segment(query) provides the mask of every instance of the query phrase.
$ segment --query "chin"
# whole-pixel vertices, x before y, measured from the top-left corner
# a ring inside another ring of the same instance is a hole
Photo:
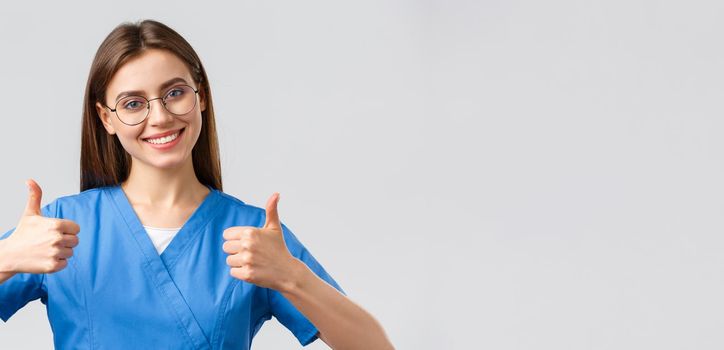
[[[182,166],[187,162],[190,157],[182,158],[174,156],[168,157],[160,156],[162,157],[156,157],[153,159],[138,158],[134,157],[134,159],[146,165],[147,166],[159,169],[174,169],[178,168]]]
[[[151,163],[158,168],[167,169],[171,169],[178,168],[182,166],[188,161],[189,161],[190,157],[189,158],[179,159],[168,159],[164,160],[158,159]]]
[[[155,168],[162,169],[175,169],[181,167],[183,164],[183,162],[161,162],[163,163],[156,162],[156,163],[149,164]]]

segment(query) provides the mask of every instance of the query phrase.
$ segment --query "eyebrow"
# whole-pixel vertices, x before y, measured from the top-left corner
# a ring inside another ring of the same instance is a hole
[[[169,80],[160,85],[159,90],[163,90],[177,83],[182,83],[189,84],[183,78],[177,77]],[[133,90],[131,91],[125,91],[118,94],[115,100],[117,102],[122,98],[126,96],[134,95],[136,96],[145,94],[144,93],[144,91],[138,90]]]

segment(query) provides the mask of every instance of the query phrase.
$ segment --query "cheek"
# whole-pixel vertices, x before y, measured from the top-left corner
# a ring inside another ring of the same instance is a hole
[[[116,135],[121,143],[127,150],[132,147],[135,147],[136,143],[139,141],[140,133],[135,130],[126,128],[116,128]]]
[[[193,120],[190,125],[193,129],[193,133],[191,133],[187,136],[191,136],[192,142],[193,140],[192,144],[196,144],[200,135],[202,126],[202,119],[200,115],[200,113],[197,118],[193,119]]]

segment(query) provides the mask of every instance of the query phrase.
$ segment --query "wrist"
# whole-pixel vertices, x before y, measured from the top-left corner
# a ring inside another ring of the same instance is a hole
[[[306,264],[297,258],[293,258],[290,268],[289,276],[280,288],[280,292],[284,294],[293,294],[297,292],[302,289],[305,283],[304,282],[308,277],[308,273],[312,273]]]
[[[6,239],[2,239],[4,240],[0,240],[0,273],[14,273],[16,272],[14,268],[12,263],[13,259],[9,253],[7,249],[7,243]]]

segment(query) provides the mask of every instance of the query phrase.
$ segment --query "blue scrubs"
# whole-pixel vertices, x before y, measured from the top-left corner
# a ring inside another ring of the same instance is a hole
[[[80,224],[79,244],[65,269],[53,274],[19,273],[0,285],[0,318],[5,321],[28,302],[39,298],[45,303],[56,349],[249,349],[253,338],[264,322],[275,316],[304,346],[316,339],[317,329],[279,292],[242,281],[230,276],[225,253],[222,249],[224,229],[234,226],[264,226],[266,210],[245,203],[231,195],[212,189],[160,256],[156,250],[120,186],[109,186],[59,198],[42,208],[43,216],[70,219]],[[286,226],[282,223],[284,237],[290,253],[305,263],[320,277],[344,294],[341,288]],[[6,238],[14,229],[1,236]]]

